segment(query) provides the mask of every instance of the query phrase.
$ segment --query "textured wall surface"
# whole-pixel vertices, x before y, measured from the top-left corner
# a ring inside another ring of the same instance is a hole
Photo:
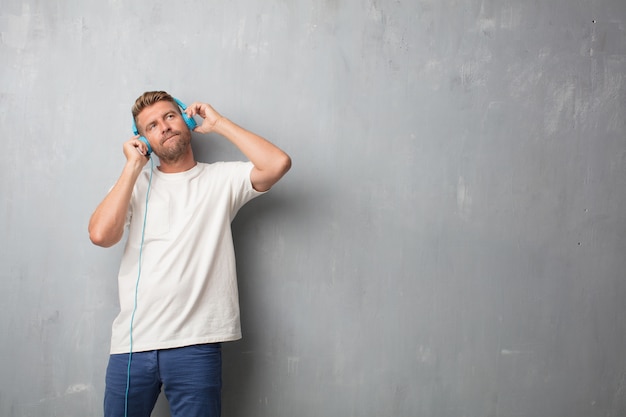
[[[626,415],[626,5],[623,0],[554,1],[474,0],[278,0],[186,1],[185,6],[161,0],[48,1],[4,0],[0,12],[0,237],[0,416],[100,416],[111,323],[118,309],[116,274],[123,245],[104,250],[90,244],[86,229],[90,214],[117,178],[124,163],[121,144],[131,136],[131,102],[145,90],[165,89],[186,102],[205,100],[230,119],[272,140],[293,157],[293,169],[270,193],[248,204],[235,220],[244,340],[224,345],[224,416],[589,417],[617,417]],[[224,138],[196,136],[193,143],[199,161],[244,159]],[[165,399],[161,398],[153,417],[169,416]]]

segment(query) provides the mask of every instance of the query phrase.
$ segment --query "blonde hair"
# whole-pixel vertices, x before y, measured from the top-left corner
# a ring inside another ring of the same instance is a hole
[[[133,118],[136,124],[138,114],[144,109],[160,101],[168,101],[174,104],[180,113],[181,112],[177,103],[175,99],[171,95],[164,91],[151,91],[143,93],[140,97],[139,96],[136,100],[132,108],[132,112]]]

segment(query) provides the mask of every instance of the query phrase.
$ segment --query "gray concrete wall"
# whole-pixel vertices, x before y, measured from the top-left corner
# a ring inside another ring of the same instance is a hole
[[[106,250],[90,245],[86,231],[89,215],[118,176],[124,161],[121,144],[130,137],[130,105],[145,90],[166,89],[184,101],[208,101],[227,117],[271,139],[293,156],[293,169],[271,193],[245,206],[234,223],[240,279],[244,340],[224,346],[224,416],[618,417],[626,414],[626,120],[626,4],[623,0],[555,1],[472,0],[368,1],[186,1],[185,6],[160,0],[83,2],[79,1],[4,0],[0,12],[0,198],[0,334],[0,416],[100,416],[111,322],[117,311],[116,275],[122,245]],[[244,158],[221,138],[195,138],[194,147],[200,161]],[[169,416],[162,398],[153,416]]]

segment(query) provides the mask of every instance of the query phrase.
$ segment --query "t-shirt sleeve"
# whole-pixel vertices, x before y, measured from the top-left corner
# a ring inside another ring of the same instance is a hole
[[[234,216],[242,206],[251,200],[267,192],[268,191],[262,192],[255,190],[252,184],[250,176],[252,170],[254,166],[252,162],[229,162],[228,165],[229,176],[231,179],[231,209]]]

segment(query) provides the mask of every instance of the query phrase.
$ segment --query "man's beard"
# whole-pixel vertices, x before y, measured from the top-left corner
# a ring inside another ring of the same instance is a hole
[[[191,135],[189,131],[180,131],[176,132],[170,132],[169,137],[177,135],[179,136],[167,140],[167,143],[161,143],[162,147],[157,155],[161,161],[168,163],[172,163],[176,162],[185,156],[191,141]]]

